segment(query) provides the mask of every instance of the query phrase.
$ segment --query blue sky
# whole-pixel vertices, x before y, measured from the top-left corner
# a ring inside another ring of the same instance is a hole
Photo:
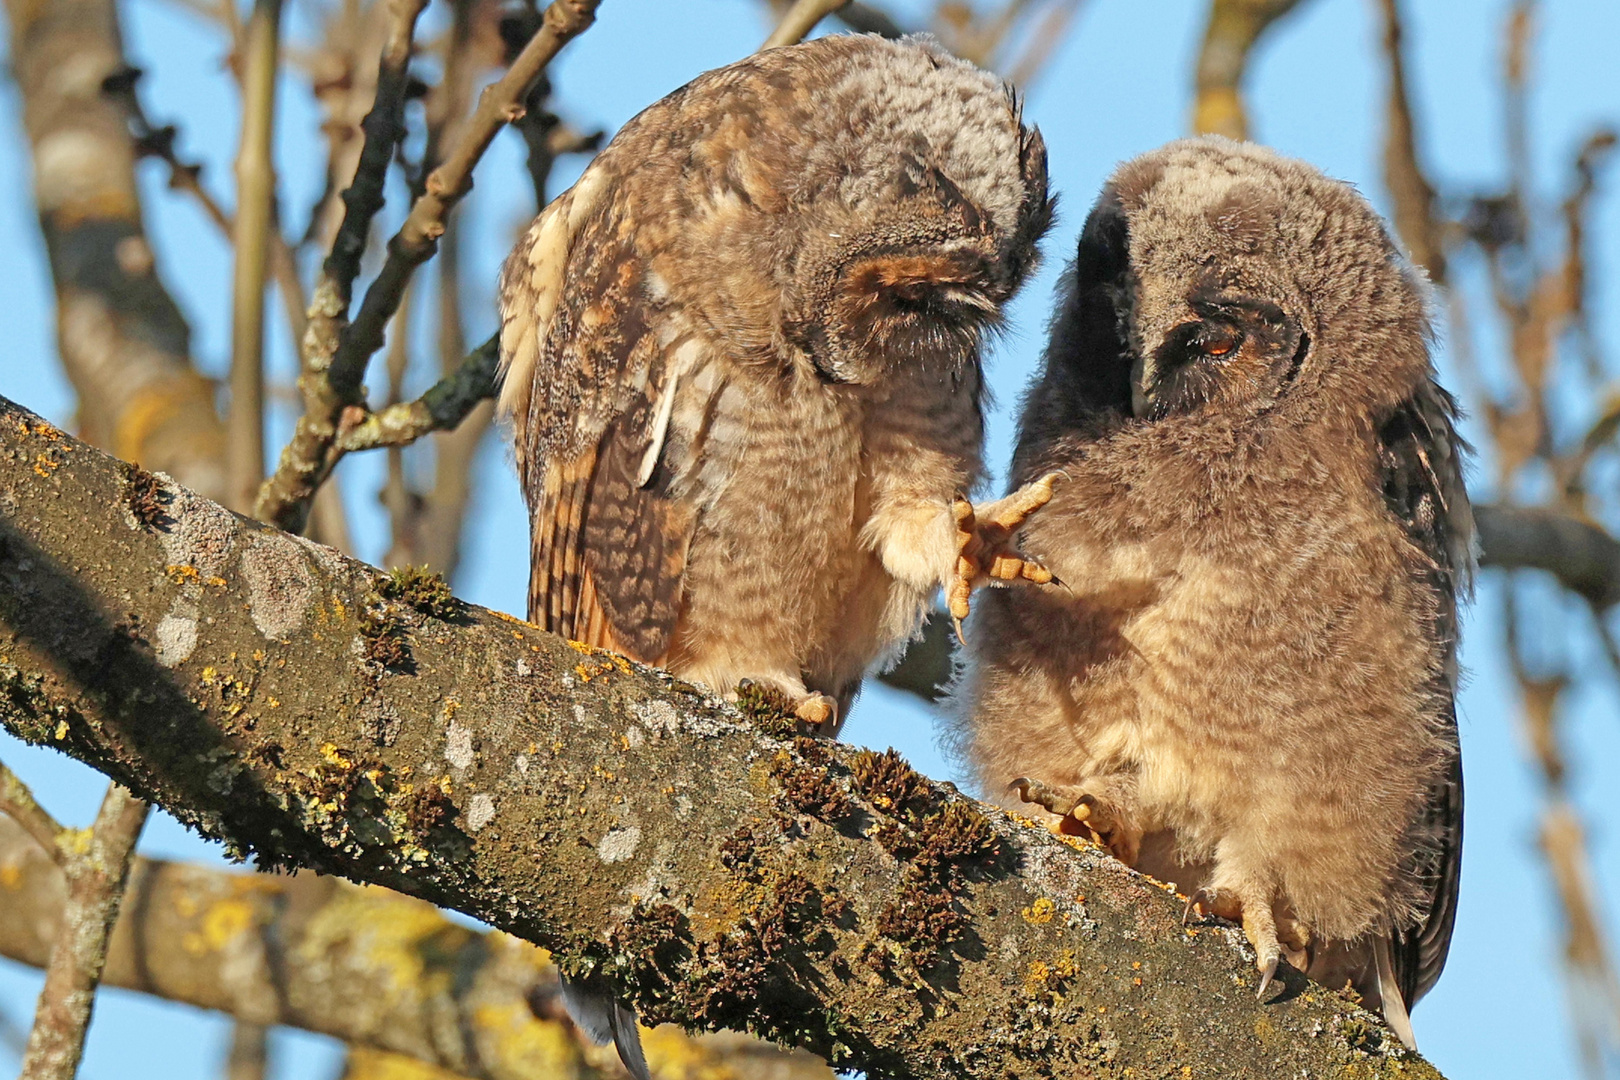
[[[1552,893],[1534,846],[1541,791],[1515,724],[1515,692],[1501,652],[1500,583],[1487,573],[1466,631],[1464,658],[1471,675],[1460,708],[1469,797],[1462,907],[1448,974],[1414,1014],[1420,1044],[1449,1077],[1576,1077],[1559,967],[1560,940]],[[1001,470],[1013,441],[1010,411],[1038,356],[1053,284],[1095,192],[1115,163],[1186,132],[1191,68],[1206,0],[1090,0],[1028,99],[1027,113],[1044,131],[1061,204],[1042,273],[1015,302],[1008,334],[988,363],[1000,402],[989,429],[991,461]],[[1256,137],[1357,184],[1379,203],[1382,93],[1374,4],[1366,0],[1311,0],[1276,30],[1254,69],[1249,94]],[[766,30],[757,0],[605,0],[597,26],[567,51],[554,71],[564,113],[580,127],[614,129],[645,105],[699,73],[750,52]],[[1449,186],[1489,185],[1502,175],[1498,73],[1505,0],[1407,0],[1410,67],[1429,166]],[[213,31],[171,0],[134,0],[126,5],[126,38],[153,121],[180,124],[182,153],[207,162],[206,180],[229,203],[230,155],[236,143],[235,90],[219,68],[224,49]],[[56,366],[51,293],[33,209],[15,89],[0,84],[0,237],[0,275],[11,293],[4,322],[9,350],[0,367],[0,392],[62,423],[71,421],[73,399]],[[1620,120],[1620,80],[1613,77],[1620,7],[1611,0],[1546,0],[1541,22],[1532,106],[1535,169],[1545,191],[1559,193],[1573,148],[1596,122]],[[221,1018],[121,992],[106,992],[99,1003],[83,1075],[89,1080],[200,1077],[217,1072],[229,1032]],[[194,353],[208,370],[219,373],[228,351],[230,252],[193,204],[168,192],[159,165],[143,173],[149,223],[162,272],[193,326]],[[1604,795],[1620,789],[1620,726],[1614,684],[1590,650],[1576,654],[1590,677],[1565,709],[1564,738],[1592,846],[1598,896],[1620,892],[1619,807]],[[527,549],[522,509],[504,450],[492,446],[481,459],[461,594],[473,601],[521,614]],[[480,168],[467,247],[468,339],[478,341],[495,327],[491,290],[499,261],[531,210],[516,138],[502,138]],[[846,737],[872,746],[895,745],[932,776],[955,775],[935,746],[936,719],[904,696],[876,685],[858,703]],[[310,98],[289,78],[284,82],[277,154],[287,208],[295,220],[314,197],[323,146]],[[0,737],[0,754],[64,821],[87,823],[103,788],[98,777],[62,757]],[[385,542],[376,502],[381,460],[351,457],[340,472],[363,557],[378,558]],[[289,1033],[276,1040],[276,1076],[334,1075],[336,1048],[323,1039]],[[1612,199],[1596,218],[1598,310],[1620,311],[1620,283],[1611,272],[1620,219]],[[218,852],[164,816],[155,816],[141,846],[153,855],[219,862]],[[26,1025],[39,984],[34,973],[0,960],[0,1010]],[[1536,631],[1557,642],[1582,634],[1582,607],[1550,597]],[[290,383],[293,350],[272,306],[273,380]],[[300,7],[290,22],[295,36],[308,30]],[[926,4],[897,1],[892,10],[915,14]],[[577,175],[577,165],[558,170],[558,188]],[[1575,401],[1566,407],[1576,417],[1593,404]]]

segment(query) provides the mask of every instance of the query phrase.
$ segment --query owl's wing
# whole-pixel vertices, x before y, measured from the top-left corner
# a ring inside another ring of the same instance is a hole
[[[512,419],[518,469],[531,517],[530,619],[551,632],[657,664],[668,649],[680,608],[682,577],[696,509],[669,491],[673,470],[665,443],[679,375],[701,356],[701,342],[673,330],[672,317],[649,294],[647,261],[636,245],[636,233],[603,169],[591,167],[576,185],[546,208],[508,260],[501,278],[502,412]]]
[[[1454,749],[1456,734],[1454,703],[1457,675],[1457,602],[1472,590],[1473,520],[1462,477],[1462,456],[1469,448],[1456,432],[1457,404],[1447,391],[1427,379],[1414,396],[1402,404],[1379,431],[1385,502],[1429,561],[1422,580],[1438,602],[1434,631],[1446,651],[1445,685],[1435,688],[1445,699],[1445,720]],[[1418,868],[1423,884],[1424,911],[1417,925],[1396,934],[1391,949],[1395,977],[1407,1006],[1412,1005],[1432,987],[1444,967],[1456,914],[1463,830],[1463,782],[1460,757],[1455,751],[1446,779],[1431,791],[1425,822],[1431,841]]]

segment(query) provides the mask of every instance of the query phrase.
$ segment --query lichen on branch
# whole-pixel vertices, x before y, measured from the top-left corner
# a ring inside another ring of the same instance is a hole
[[[466,913],[554,952],[565,971],[611,975],[648,1017],[695,1029],[742,1028],[876,1076],[1037,1077],[1093,1072],[1249,1078],[1331,1074],[1437,1076],[1367,1013],[1290,971],[1276,1001],[1257,1001],[1252,960],[1232,927],[1181,924],[1181,904],[1168,887],[1127,870],[1095,847],[1066,841],[917,775],[886,756],[816,740],[771,738],[737,712],[671,677],[476,606],[413,605],[409,585],[306,541],[239,517],[160,478],[149,479],[0,400],[0,723],[17,736],[70,753],[262,865],[312,868],[391,888]]]

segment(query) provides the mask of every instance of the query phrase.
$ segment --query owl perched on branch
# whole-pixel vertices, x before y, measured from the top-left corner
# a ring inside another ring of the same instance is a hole
[[[980,508],[962,498],[982,476],[981,345],[1037,258],[1036,243],[1050,221],[1044,144],[1004,85],[925,40],[835,37],[765,52],[697,79],[638,115],[531,227],[506,264],[501,281],[502,408],[512,422],[518,467],[531,518],[530,618],[548,630],[630,655],[727,694],[745,679],[783,692],[806,723],[834,734],[867,669],[912,637],[941,585],[955,614],[965,616],[969,589],[988,577],[1050,579],[1010,547],[1015,527],[1050,494],[1048,479]]]
[[[1178,142],[1120,167],[1092,211],[1062,288],[1044,369],[1024,402],[1014,479],[1062,472],[1051,503],[1022,530],[1023,550],[1058,574],[1066,589],[996,591],[979,604],[960,691],[963,748],[985,789],[1011,806],[1039,803],[1061,829],[1095,837],[1124,861],[1179,885],[1209,912],[1240,920],[1258,955],[1263,995],[1281,957],[1334,988],[1350,982],[1410,1046],[1409,1008],[1440,976],[1454,920],[1462,830],[1462,781],[1454,711],[1458,596],[1469,588],[1471,528],[1452,398],[1433,381],[1425,281],[1399,253],[1373,209],[1350,187],[1253,145],[1213,138]]]

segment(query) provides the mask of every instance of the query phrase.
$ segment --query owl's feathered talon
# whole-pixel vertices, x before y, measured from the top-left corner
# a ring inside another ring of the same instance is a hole
[[[1050,501],[1053,485],[1061,474],[1049,473],[1038,480],[1027,484],[1003,498],[977,508],[965,498],[959,498],[951,504],[957,531],[958,555],[954,578],[947,590],[947,604],[954,621],[958,639],[965,642],[960,621],[970,613],[969,599],[973,588],[987,580],[1010,582],[1022,579],[1037,584],[1046,584],[1055,580],[1051,571],[1017,551],[1012,542],[1016,533],[1030,515]]]
[[[836,700],[824,694],[818,693],[810,693],[795,704],[794,715],[810,727],[813,734],[830,737],[836,734],[838,723],[838,706]]]
[[[1242,918],[1242,927],[1257,956],[1256,965],[1262,976],[1256,996],[1263,997],[1273,981],[1282,953],[1282,947],[1278,938],[1277,927],[1270,898],[1250,898],[1243,901]]]
[[[1022,801],[1040,806],[1060,819],[1051,827],[1061,835],[1080,836],[1099,844],[1126,865],[1134,865],[1138,854],[1141,836],[1140,831],[1127,824],[1112,803],[1091,793],[1073,794],[1072,789],[1066,791],[1027,777],[1020,777],[1009,783],[1009,788],[1018,791]]]
[[[1261,978],[1257,992],[1257,997],[1263,999],[1273,980],[1279,965],[1280,956],[1272,956],[1265,966],[1261,968]]]

